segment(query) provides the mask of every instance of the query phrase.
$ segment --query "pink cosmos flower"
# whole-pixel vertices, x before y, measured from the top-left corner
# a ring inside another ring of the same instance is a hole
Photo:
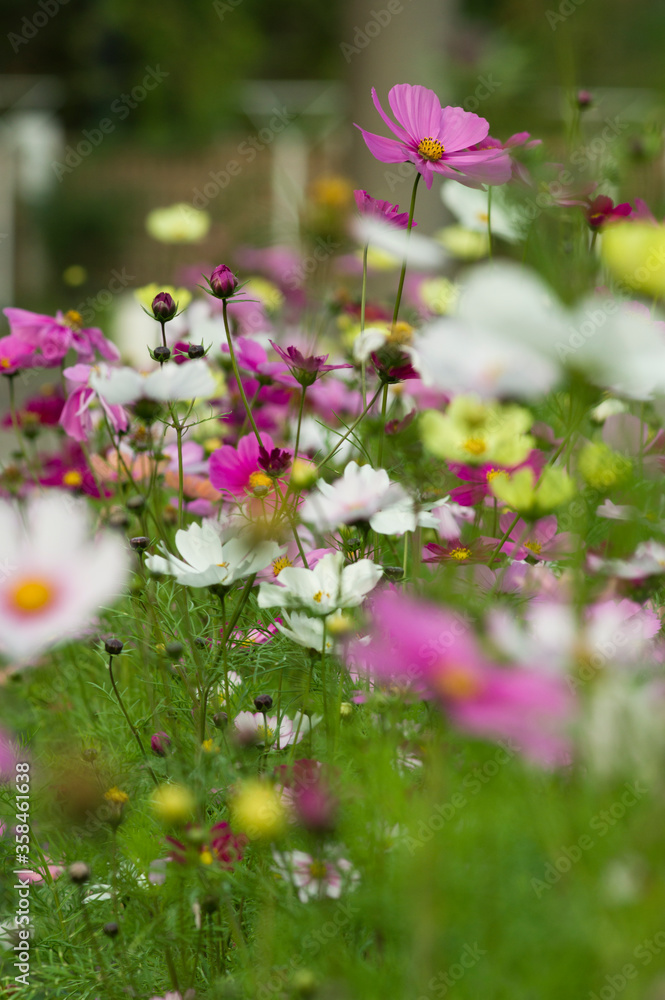
[[[367,215],[387,221],[397,228],[404,229],[408,228],[408,212],[399,213],[399,205],[393,205],[387,201],[373,198],[364,190],[354,190],[354,196],[358,210],[361,215]],[[412,228],[416,227],[417,223],[413,221]]]
[[[380,679],[399,684],[407,683],[439,702],[443,710],[460,729],[483,737],[514,742],[524,755],[537,762],[548,765],[568,759],[569,747],[564,729],[573,716],[576,704],[563,677],[552,676],[534,668],[498,666],[488,661],[479,648],[468,622],[447,610],[417,601],[395,592],[383,592],[374,599],[372,607],[373,621],[369,644],[350,647],[350,656]]]
[[[349,861],[342,858],[331,860],[316,859],[307,853],[297,850],[286,852],[279,852],[273,849],[276,870],[280,876],[296,888],[300,901],[304,903],[312,899],[327,897],[335,899],[340,898],[344,887],[349,888],[353,887],[360,877],[353,869]]]
[[[17,414],[18,425],[22,427],[27,425],[48,427],[57,425],[62,412],[65,400],[59,389],[43,386],[40,394],[27,400]],[[11,413],[7,413],[3,418],[1,423],[2,427],[12,427]]]
[[[402,84],[393,87],[389,93],[389,103],[398,124],[394,123],[384,111],[373,87],[372,96],[375,107],[386,124],[397,138],[385,138],[366,131],[357,125],[371,153],[379,160],[387,163],[412,162],[425,179],[427,187],[431,189],[434,173],[457,180],[468,186],[478,187],[484,184],[504,184],[511,176],[511,160],[502,148],[471,149],[484,141],[488,135],[489,125],[486,120],[457,107],[442,107],[436,93],[422,86]]]
[[[13,374],[23,367],[31,367],[33,360],[33,348],[18,336],[14,334],[0,338],[0,373],[7,375]]]
[[[579,541],[574,535],[568,532],[557,533],[558,523],[555,514],[540,519],[531,525],[520,519],[516,522],[503,546],[503,551],[516,560],[523,560],[530,556],[538,560],[552,561],[570,553]],[[503,514],[500,519],[501,534],[505,533],[513,522],[513,514]]]
[[[39,367],[54,367],[60,365],[70,349],[74,349],[83,363],[94,363],[97,352],[106,360],[115,361],[119,359],[120,355],[116,347],[105,338],[101,330],[97,328],[84,328],[82,317],[75,310],[64,313],[59,312],[53,317],[15,308],[7,308],[3,310],[9,322],[11,334],[15,335],[27,345],[34,353],[31,365]]]
[[[326,364],[329,355],[319,356],[310,355],[305,357],[295,346],[290,346],[285,349],[281,348],[271,340],[271,346],[288,367],[292,375],[301,385],[306,387],[311,385],[325,373],[333,370],[353,368],[351,364],[345,363],[333,365]]]
[[[63,866],[52,862],[48,856],[44,854],[44,859],[46,863],[45,869],[41,868],[29,870],[22,870],[17,872],[18,877],[22,880],[37,884],[46,881],[46,872],[48,872],[48,881],[54,880],[60,876],[64,870]]]
[[[211,454],[209,463],[210,481],[214,487],[224,493],[229,493],[241,499],[254,494],[259,489],[262,495],[273,489],[272,482],[260,465],[260,448],[255,434],[251,433],[240,438],[236,448],[225,444]],[[262,446],[269,452],[273,452],[274,446],[271,436],[261,433]]]
[[[85,458],[79,447],[71,442],[67,442],[60,453],[43,458],[42,473],[39,477],[39,483],[43,486],[48,486],[83,493],[96,498],[100,496],[94,477],[88,466]],[[106,491],[106,495],[110,495],[110,491]]]
[[[59,422],[69,436],[79,442],[87,441],[93,432],[93,422],[90,410],[93,403],[98,402],[116,432],[126,430],[128,426],[128,416],[123,406],[116,404],[109,404],[88,383],[90,376],[95,370],[92,365],[78,364],[63,370],[63,374],[70,384],[76,386],[68,397],[62,410]]]
[[[468,485],[454,487],[450,492],[451,499],[463,506],[474,506],[488,496],[491,497],[490,483],[497,475],[510,474],[520,469],[529,466],[539,475],[544,463],[544,457],[541,452],[533,450],[525,462],[513,467],[505,467],[489,464],[473,467],[452,462],[449,463],[449,469],[461,480]]]

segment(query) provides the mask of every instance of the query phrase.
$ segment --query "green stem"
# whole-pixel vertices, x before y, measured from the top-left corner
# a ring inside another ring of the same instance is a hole
[[[365,325],[366,301],[367,271],[368,243],[366,243],[363,250],[363,270],[361,300],[361,314],[360,337],[364,333]],[[366,360],[361,361],[361,377],[362,399],[363,408],[366,408]]]
[[[488,188],[487,215],[488,237],[488,253],[490,262],[493,258],[492,233],[491,224],[492,191],[492,187],[490,184]]]
[[[381,391],[382,387],[381,384],[368,404],[363,410],[358,418],[354,422],[343,437],[339,440],[335,446],[319,464],[320,468],[326,465],[341,446],[353,432],[357,426],[366,415],[374,404]]]
[[[227,308],[227,302],[225,298],[223,301],[223,318],[233,371],[249,422],[260,446],[262,446],[262,440],[254,419],[245,393],[237,363],[228,321]]]
[[[396,324],[399,312],[407,266],[407,257],[405,256],[402,267],[396,300],[393,314],[392,325]],[[412,227],[418,185],[422,175],[418,171],[415,178],[412,192],[407,229],[407,239],[410,234]]]
[[[294,450],[293,461],[295,462],[298,457],[298,451],[301,429],[301,425],[303,414],[307,386],[302,384],[302,390],[299,411]]]
[[[388,383],[386,382],[383,386],[383,392],[381,412],[381,428],[378,451],[377,462],[377,467],[382,468],[383,453],[385,436],[385,430],[388,390]]]
[[[137,742],[143,756],[146,761],[148,771],[155,785],[159,785],[159,781],[147,761],[147,755],[139,734],[132,722],[122,700],[113,675],[113,656],[109,655],[109,674],[113,690],[122,712]]]
[[[183,456],[182,443],[184,422],[180,423],[176,415],[175,407],[172,404],[170,408],[174,428],[176,432],[177,442],[178,470],[178,525],[179,529],[183,528],[184,488],[184,479]]]
[[[491,568],[493,563],[500,553],[503,546],[520,518],[520,514],[516,514],[515,518],[501,538],[488,563],[488,568]]]

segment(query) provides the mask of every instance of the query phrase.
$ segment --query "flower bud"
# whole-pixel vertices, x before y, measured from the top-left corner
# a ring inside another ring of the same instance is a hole
[[[126,505],[127,509],[134,512],[139,512],[143,510],[146,504],[146,499],[141,493],[127,498]]]
[[[264,714],[268,712],[272,708],[273,700],[271,696],[267,694],[264,694],[254,697],[254,705],[256,710]]]
[[[165,646],[165,652],[168,657],[173,660],[179,659],[182,655],[184,651],[184,647],[182,643],[178,641],[172,641]]]
[[[591,93],[587,90],[579,90],[576,97],[578,108],[581,110],[587,110],[593,104],[593,98]]]
[[[111,637],[105,640],[105,651],[110,655],[119,655],[122,651],[124,645],[122,641],[115,637]]]
[[[187,351],[188,359],[197,359],[205,356],[206,351],[203,345],[189,344]]]
[[[229,267],[225,265],[220,265],[213,270],[209,282],[210,288],[214,296],[223,299],[233,295],[238,285],[238,280]]]
[[[119,932],[119,927],[117,923],[113,922],[109,922],[103,926],[103,932],[107,937],[111,938],[115,938]]]
[[[340,717],[344,719],[350,717],[353,713],[353,704],[349,702],[342,702],[340,705]]]
[[[171,356],[171,352],[169,348],[165,346],[159,346],[153,350],[153,356],[155,360],[162,364],[168,361]]]
[[[129,543],[132,549],[139,552],[143,551],[148,547],[150,543],[150,539],[145,536],[136,536],[129,539]]]
[[[224,729],[228,724],[228,716],[226,712],[219,712],[214,715],[212,720],[216,728],[220,729]]]
[[[90,868],[85,862],[75,862],[69,866],[68,872],[70,879],[74,884],[81,885],[88,881],[90,877]]]
[[[166,732],[160,731],[151,736],[151,748],[152,752],[161,757],[166,757],[168,749],[170,748],[171,742],[170,738]]]
[[[160,292],[154,298],[151,306],[154,318],[162,322],[166,322],[172,319],[176,315],[177,309],[177,305],[171,295],[167,292]]]

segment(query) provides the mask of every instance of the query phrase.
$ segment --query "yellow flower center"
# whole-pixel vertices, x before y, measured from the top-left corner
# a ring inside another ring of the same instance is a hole
[[[68,470],[63,476],[63,484],[67,486],[76,487],[81,486],[83,479],[82,474],[77,470]]]
[[[0,367],[4,368],[8,368],[11,366],[11,362],[7,357],[4,357],[0,358]]]
[[[286,556],[282,556],[275,560],[274,560],[272,565],[273,569],[273,574],[276,578],[280,574],[283,569],[289,567],[293,565],[292,561]]]
[[[270,746],[275,740],[275,730],[266,725],[260,725],[257,730],[257,732],[263,743]]]
[[[497,469],[492,469],[487,472],[486,477],[486,482],[490,483],[498,477],[502,477],[507,478],[507,474],[505,470]]]
[[[229,562],[221,562],[223,563],[215,564],[220,568],[227,568],[229,564],[227,563]]]
[[[483,212],[479,212],[475,215],[477,215],[477,219],[481,222],[486,223],[489,221],[489,216],[487,213]]]
[[[403,321],[399,321],[389,327],[387,339],[389,343],[399,345],[412,343],[413,335],[413,327],[409,324]]]
[[[482,689],[482,683],[470,671],[460,666],[447,669],[440,674],[436,681],[436,689],[443,697],[457,701],[465,701],[476,697]]]
[[[485,440],[479,437],[472,437],[463,442],[462,447],[471,454],[477,456],[482,454],[487,450],[487,446]]]
[[[200,856],[200,860],[202,864],[208,865],[212,864],[213,860],[213,856],[209,849],[206,848],[201,851]]]
[[[423,158],[432,161],[437,161],[441,159],[445,151],[444,146],[439,142],[431,137],[425,137],[420,142],[418,146],[418,151]]]
[[[260,471],[256,471],[251,474],[249,478],[249,486],[256,497],[265,496],[272,486],[272,481],[266,473]]]
[[[460,546],[453,549],[449,552],[450,557],[456,560],[461,561],[467,559],[471,556],[471,550],[466,547]]]
[[[27,577],[20,580],[10,588],[8,594],[9,602],[15,610],[28,615],[38,613],[52,604],[55,599],[55,592],[50,582],[44,579]]]
[[[106,792],[104,797],[109,801],[121,805],[126,804],[129,800],[128,794],[118,788],[119,787],[114,786]]]
[[[538,554],[542,551],[542,546],[539,542],[535,541],[525,541],[525,547],[534,553]]]
[[[313,595],[313,600],[318,603],[321,603],[323,596],[330,597],[329,593],[325,593],[321,591],[320,591]]]
[[[69,310],[64,315],[64,320],[67,326],[75,330],[82,329],[83,321],[81,314],[75,310]]]
[[[327,867],[325,863],[321,861],[313,861],[309,866],[309,872],[312,878],[317,879],[322,879],[326,877],[327,873]]]

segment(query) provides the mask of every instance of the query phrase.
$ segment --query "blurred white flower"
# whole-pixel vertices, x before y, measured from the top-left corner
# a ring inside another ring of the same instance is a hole
[[[45,496],[33,497],[24,510],[12,503],[0,499],[0,652],[17,663],[27,661],[58,643],[73,639],[87,627],[97,612],[121,594],[130,572],[130,553],[123,540],[111,532],[102,532],[93,537],[89,507],[84,502],[74,499],[69,493],[53,491]]]

